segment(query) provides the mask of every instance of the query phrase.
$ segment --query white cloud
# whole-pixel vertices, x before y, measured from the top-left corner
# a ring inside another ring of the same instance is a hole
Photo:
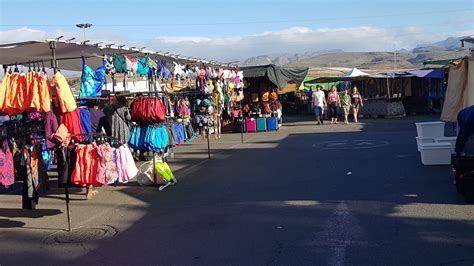
[[[240,59],[252,56],[275,53],[300,53],[308,51],[314,51],[332,49],[342,49],[346,51],[390,51],[403,48],[411,49],[420,44],[439,41],[451,36],[463,36],[470,32],[456,32],[435,34],[416,27],[411,27],[391,29],[372,27],[330,28],[311,29],[306,27],[294,27],[275,31],[269,31],[258,34],[230,37],[201,38],[187,37],[162,36],[158,39],[148,42],[146,46],[152,49],[157,46],[161,50],[166,50],[176,53],[221,60],[230,59]],[[174,40],[171,46],[168,40]]]
[[[69,32],[61,30],[57,30],[53,32],[49,32],[23,27],[17,29],[4,31],[0,31],[0,43],[10,43],[26,41],[38,41],[55,38],[63,35],[63,40],[69,39],[75,37],[77,42],[83,41],[84,39],[83,32]],[[124,42],[126,38],[119,36],[113,34],[108,32],[93,32],[87,33],[86,31],[86,38],[92,42],[102,42],[107,43],[119,41]]]
[[[106,43],[129,44],[139,47],[144,46],[151,50],[159,50],[189,56],[219,60],[223,61],[231,59],[242,59],[253,56],[275,53],[296,53],[332,49],[342,49],[346,51],[389,51],[402,48],[411,49],[420,44],[439,41],[451,36],[473,35],[474,31],[442,33],[433,33],[416,27],[394,28],[367,27],[329,28],[312,29],[305,27],[295,27],[249,35],[220,37],[190,36],[160,36],[152,39],[132,40],[107,32],[95,32],[87,33],[87,38],[94,42],[102,41]],[[71,33],[59,30],[54,32],[47,32],[26,28],[18,29],[0,32],[0,41],[4,43],[40,39],[52,38],[63,35],[67,38],[74,36],[79,40],[83,39],[82,32]]]

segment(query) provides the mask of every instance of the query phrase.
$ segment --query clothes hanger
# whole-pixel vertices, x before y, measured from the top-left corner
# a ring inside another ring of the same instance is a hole
[[[19,71],[17,63],[15,66],[14,72],[17,72],[18,74]]]

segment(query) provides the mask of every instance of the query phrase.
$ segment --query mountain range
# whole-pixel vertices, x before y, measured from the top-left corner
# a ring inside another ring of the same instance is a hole
[[[437,60],[461,58],[469,54],[469,49],[461,47],[460,43],[460,39],[465,38],[464,37],[451,37],[439,42],[420,45],[411,50],[402,49],[395,52],[346,52],[340,49],[326,50],[293,54],[281,53],[283,54],[271,54],[252,57],[240,62],[241,65],[258,65],[273,64],[281,66],[298,67],[308,67],[312,68],[319,67],[355,67],[367,69],[417,68],[423,67],[423,62],[430,60]]]

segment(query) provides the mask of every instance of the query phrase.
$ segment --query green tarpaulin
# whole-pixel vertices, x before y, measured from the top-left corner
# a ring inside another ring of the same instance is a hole
[[[462,59],[463,58],[457,58],[459,59],[454,59],[438,60],[425,61],[424,60],[423,65],[442,65],[444,66],[449,64],[450,62]]]
[[[279,88],[283,88],[287,83],[291,81],[299,85],[303,82],[308,72],[308,68],[303,69],[299,68],[285,68],[270,64],[271,65],[256,66],[240,67],[243,72],[244,78],[251,78],[266,77]]]

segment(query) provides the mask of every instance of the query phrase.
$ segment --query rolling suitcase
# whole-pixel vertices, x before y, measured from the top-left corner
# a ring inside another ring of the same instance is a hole
[[[278,130],[278,122],[276,117],[268,117],[266,123],[267,121],[267,130],[272,131],[270,130],[274,131]]]
[[[257,128],[257,122],[255,118],[246,118],[246,128],[247,132],[256,132]]]
[[[267,129],[267,127],[266,118],[257,118],[257,131],[266,131]]]

